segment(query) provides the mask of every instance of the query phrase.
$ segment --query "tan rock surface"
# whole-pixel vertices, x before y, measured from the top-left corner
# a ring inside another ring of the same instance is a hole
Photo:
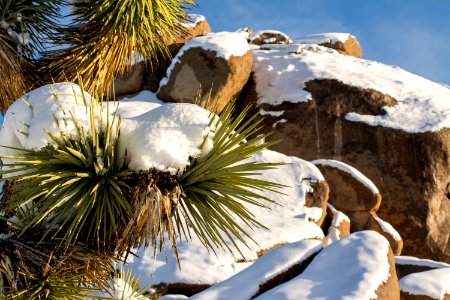
[[[358,41],[355,37],[351,36],[349,36],[347,40],[344,42],[335,42],[323,43],[319,44],[319,45],[337,50],[339,53],[347,55],[354,56],[358,58],[362,58],[362,50],[360,45]]]
[[[227,104],[240,93],[250,74],[252,65],[252,55],[250,50],[244,56],[231,56],[228,60],[222,57],[217,56],[217,52],[196,47],[192,47],[185,51],[181,57],[179,62],[175,65],[166,84],[160,87],[157,96],[162,100],[172,102],[183,102],[194,103],[200,90],[202,97],[201,104],[204,104],[209,98],[209,94],[216,112],[220,113]]]
[[[167,68],[170,66],[173,57],[178,53],[182,46],[194,37],[206,35],[206,34],[211,32],[210,26],[206,20],[196,23],[195,27],[187,27],[187,33],[174,39],[169,40],[165,41],[168,46],[171,57],[167,57],[160,55],[150,63],[146,65],[143,76],[142,84],[141,89],[149,90],[155,92],[158,90],[161,79],[165,77]]]

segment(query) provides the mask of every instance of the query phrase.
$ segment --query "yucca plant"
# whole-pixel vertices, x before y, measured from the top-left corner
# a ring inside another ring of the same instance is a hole
[[[0,108],[2,112],[6,111],[10,104],[16,99],[32,88],[32,83],[36,81],[37,76],[33,76],[36,72],[33,61],[38,55],[44,51],[45,45],[48,41],[56,38],[56,28],[58,27],[59,9],[62,5],[68,3],[64,0],[39,0],[35,1],[27,0],[0,0]]]
[[[219,247],[233,251],[227,241],[231,241],[239,251],[238,244],[233,240],[238,239],[245,245],[250,237],[245,228],[263,225],[253,217],[246,204],[263,206],[271,200],[262,195],[261,191],[277,191],[283,185],[254,178],[263,171],[278,166],[273,163],[242,163],[243,160],[273,144],[264,142],[265,136],[256,136],[262,120],[257,114],[245,121],[246,109],[233,119],[233,105],[228,106],[219,118],[211,113],[210,132],[205,138],[205,144],[212,135],[211,149],[206,155],[191,158],[190,166],[176,174],[154,168],[137,172],[127,167],[127,158],[119,155],[120,143],[120,120],[115,113],[96,120],[94,116],[104,116],[94,100],[90,107],[86,106],[89,116],[89,129],[81,126],[74,115],[69,112],[71,122],[76,126],[78,139],[61,132],[58,136],[47,133],[57,146],[48,146],[38,151],[22,149],[16,149],[20,154],[2,157],[16,160],[10,164],[3,164],[4,173],[12,183],[3,200],[8,214],[13,215],[25,207],[32,212],[22,231],[23,235],[40,232],[42,241],[59,241],[64,248],[83,242],[93,249],[126,257],[132,248],[151,245],[155,254],[158,247],[165,249],[165,236],[167,232],[178,262],[177,238],[183,236],[189,240],[192,230],[207,248],[214,250]]]
[[[104,95],[110,95],[113,79],[122,75],[129,70],[133,60],[142,55],[145,59],[156,58],[158,54],[171,55],[164,41],[184,33],[186,29],[181,23],[187,19],[185,9],[190,5],[196,5],[192,0],[96,0],[89,1],[81,0],[72,1],[74,22],[69,26],[60,30],[62,37],[55,43],[59,45],[68,45],[48,52],[44,60],[43,73],[51,75],[51,80],[58,81],[75,81],[79,73],[88,91]]]
[[[150,285],[142,286],[142,278],[136,275],[130,270],[125,271],[122,266],[119,271],[117,269],[111,281],[110,279],[109,285],[103,292],[104,297],[108,299],[119,300],[149,300],[152,294]]]
[[[48,146],[39,151],[16,149],[22,153],[13,157],[16,163],[2,165],[7,168],[2,172],[9,175],[8,180],[13,182],[8,193],[9,197],[4,197],[6,209],[13,214],[19,209],[27,206],[35,212],[34,218],[28,222],[23,231],[24,232],[37,226],[46,226],[42,239],[49,235],[53,238],[58,238],[67,247],[76,242],[90,243],[95,242],[98,249],[114,249],[114,242],[121,233],[121,229],[126,225],[131,214],[131,207],[125,196],[124,190],[130,189],[126,183],[133,173],[124,165],[124,159],[119,156],[120,128],[120,119],[115,115],[104,114],[95,100],[88,107],[84,96],[79,101],[85,105],[90,127],[85,128],[79,124],[76,116],[69,112],[69,120],[73,122],[76,128],[78,139],[68,136],[61,130],[59,136],[46,132],[57,146]],[[95,119],[100,115],[100,120]]]
[[[14,101],[16,99],[29,89],[30,85],[30,78],[29,74],[33,74],[33,64],[22,56],[17,47],[17,41],[7,33],[6,29],[0,28],[0,109],[3,114]]]

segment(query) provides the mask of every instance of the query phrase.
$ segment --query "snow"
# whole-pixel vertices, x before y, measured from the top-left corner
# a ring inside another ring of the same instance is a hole
[[[109,112],[113,114],[118,104],[118,112],[122,116],[120,152],[123,156],[127,152],[128,166],[135,171],[146,170],[152,168],[169,171],[175,173],[182,171],[189,163],[189,158],[199,156],[208,152],[211,142],[206,141],[204,149],[199,148],[207,134],[211,131],[208,125],[210,121],[210,112],[194,104],[171,104],[161,105],[152,101],[151,95],[147,95],[149,102],[137,101],[111,102],[103,104],[104,108],[109,107]],[[90,120],[88,110],[83,103],[80,86],[69,83],[59,83],[52,85],[47,85],[35,90],[13,103],[6,113],[0,136],[3,146],[8,146],[27,149],[39,150],[48,145],[58,146],[44,130],[47,130],[58,138],[62,132],[73,139],[79,139],[78,133],[69,112],[76,116],[78,125],[84,128],[89,136]],[[0,147],[0,155],[15,155],[18,151]],[[106,108],[102,113],[99,109],[96,113],[96,121],[100,120],[100,115],[108,112]],[[88,106],[90,104],[90,96],[85,92]],[[13,162],[13,159],[4,159],[5,162]],[[207,140],[211,140],[210,134]]]
[[[376,62],[339,54],[334,50],[319,46],[299,45],[298,54],[292,52],[294,45],[284,46],[280,45],[274,50],[253,50],[254,60],[253,72],[255,73],[256,89],[259,97],[257,104],[263,104],[278,105],[284,102],[299,103],[311,100],[311,95],[304,90],[306,82],[316,79],[334,79],[348,85],[363,89],[373,89],[395,98],[398,102],[394,107],[384,107],[386,114],[374,116],[349,113],[345,117],[348,121],[363,122],[373,126],[380,126],[399,129],[409,132],[419,132],[436,131],[450,126],[450,89],[444,86],[408,72],[397,67]]]
[[[216,255],[207,251],[196,236],[193,236],[191,241],[181,243],[177,246],[180,259],[181,271],[177,266],[175,258],[171,250],[170,241],[166,244],[168,260],[167,262],[163,253],[158,253],[154,258],[152,250],[138,249],[136,257],[131,257],[129,267],[137,274],[144,279],[142,284],[175,283],[214,284],[230,277],[247,267],[250,263],[258,258],[258,251],[269,249],[275,245],[295,242],[307,239],[323,239],[323,233],[319,226],[312,221],[318,213],[314,210],[310,210],[305,206],[305,193],[311,191],[311,182],[323,180],[323,176],[317,168],[312,164],[295,157],[290,157],[273,151],[265,150],[249,158],[243,162],[257,161],[262,162],[283,162],[287,164],[275,169],[266,171],[258,177],[269,181],[280,182],[291,187],[282,190],[285,195],[267,191],[262,194],[276,202],[268,204],[270,210],[254,206],[248,206],[254,217],[271,230],[260,228],[256,228],[249,232],[256,243],[248,240],[248,248],[240,243],[238,245],[244,256],[235,251],[234,255],[219,249]],[[238,219],[238,223],[248,230],[248,226]],[[233,248],[231,243],[227,238],[227,243]]]
[[[148,298],[144,296],[140,295],[136,295],[136,293],[133,289],[132,285],[121,278],[114,278],[111,283],[109,288],[105,292],[101,292],[95,293],[95,297],[101,297],[101,299],[117,299],[138,300],[147,300]]]
[[[450,295],[450,268],[439,268],[441,269],[436,269],[422,272],[414,273],[407,275],[399,280],[399,286],[401,291],[406,292],[413,295],[423,295],[431,297],[432,299],[436,299],[443,300],[445,295]]]
[[[443,262],[439,262],[427,259],[422,259],[410,256],[397,256],[396,255],[395,260],[396,265],[408,265],[421,266],[435,268],[450,268],[450,264],[445,263]]]
[[[300,263],[319,251],[323,248],[323,244],[317,240],[305,240],[285,245],[270,251],[261,257],[246,269],[224,281],[217,284],[190,298],[193,300],[219,300],[224,299],[245,300],[250,299],[258,292],[261,285],[273,278],[285,272],[295,265]],[[245,288],[242,287],[245,282]]]
[[[402,239],[400,235],[391,224],[377,217],[374,217],[375,221],[379,224],[384,232],[388,233],[397,241],[401,241]]]
[[[275,128],[279,125],[277,124],[282,124],[288,122],[288,120],[286,119],[280,119],[278,120],[274,123],[273,123],[272,127]]]
[[[219,32],[217,33],[209,33],[203,36],[196,37],[188,41],[179,51],[172,61],[166,72],[166,77],[163,78],[160,83],[160,87],[165,86],[168,82],[171,73],[176,65],[180,63],[180,59],[185,52],[192,48],[201,48],[207,51],[211,51],[215,52],[217,57],[221,57],[227,60],[232,56],[244,56],[250,49],[249,45],[246,38],[246,34],[241,32]]]
[[[324,33],[307,35],[306,37],[301,38],[297,41],[295,42],[302,44],[318,44],[331,43],[335,43],[339,42],[344,43],[351,37],[355,37],[348,33],[339,33],[331,32],[329,33]]]
[[[284,37],[288,42],[288,43],[292,43],[292,40],[284,33],[280,31],[276,30],[260,30],[256,32],[250,37],[250,43],[257,38],[264,34],[275,35],[279,35]],[[274,37],[272,41],[270,38],[265,40],[264,39],[265,43],[272,43],[276,41],[276,40]]]
[[[122,140],[121,144],[126,146],[128,161],[128,167],[135,171],[146,170],[153,168],[161,170],[167,170],[174,174],[182,171],[188,166],[190,157],[198,157],[203,153],[207,153],[210,149],[200,149],[205,137],[210,131],[208,125],[210,121],[210,112],[194,104],[182,103],[169,103],[171,104],[162,105],[136,117],[122,120],[121,134]],[[207,141],[204,145],[211,145]]]
[[[184,26],[188,28],[194,28],[199,22],[206,21],[206,19],[203,15],[197,14],[188,14],[188,20],[182,24]]]
[[[262,109],[258,112],[263,116],[268,115],[274,117],[278,117],[284,114],[285,111],[284,110],[278,111],[266,111]]]
[[[116,110],[118,115],[125,119],[133,118],[141,115],[151,110],[160,106],[160,104],[143,101],[128,101],[130,102],[120,100],[119,102],[106,102],[102,103],[103,107],[105,111],[109,109],[110,114],[114,114]]]
[[[387,257],[389,249],[389,242],[379,234],[373,231],[361,231],[334,242],[319,253],[302,274],[289,281],[270,290],[255,299],[261,300],[266,299],[345,299],[349,300],[372,299],[377,297],[375,292],[380,285],[389,279],[389,265]]]
[[[58,83],[51,85],[47,85],[34,90],[23,96],[14,102],[5,114],[0,136],[1,145],[20,148],[38,150],[48,145],[52,145],[56,147],[56,144],[43,129],[45,129],[57,137],[60,137],[60,130],[72,138],[77,139],[78,135],[75,125],[69,113],[70,110],[77,118],[78,125],[88,130],[90,124],[89,115],[83,102],[83,95],[79,86],[71,83]],[[0,155],[16,155],[17,151],[9,149],[0,146]],[[84,91],[86,105],[90,107],[90,95]],[[5,163],[13,162],[13,160],[7,159],[3,159]]]
[[[374,194],[379,194],[379,191],[372,181],[355,168],[349,165],[339,161],[334,160],[320,159],[312,161],[313,164],[318,165],[330,166],[331,167],[336,168],[346,173],[347,173],[353,177],[369,189]]]

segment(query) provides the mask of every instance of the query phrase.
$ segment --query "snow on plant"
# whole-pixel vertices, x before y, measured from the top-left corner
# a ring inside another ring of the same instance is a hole
[[[49,245],[61,256],[74,247],[86,246],[86,251],[95,251],[108,257],[126,257],[132,248],[151,245],[154,252],[165,245],[164,240],[168,236],[178,262],[176,238],[183,235],[188,240],[193,231],[206,247],[213,250],[218,247],[234,250],[225,242],[226,238],[237,239],[246,244],[249,234],[236,220],[241,219],[250,227],[262,225],[243,203],[263,206],[272,201],[258,192],[266,190],[275,191],[283,185],[250,177],[277,165],[272,163],[240,162],[271,145],[262,141],[266,137],[255,134],[261,125],[259,113],[246,120],[247,109],[233,119],[233,105],[228,106],[219,117],[193,104],[176,104],[164,105],[140,116],[122,120],[116,112],[103,111],[102,106],[79,86],[67,82],[42,87],[17,100],[6,113],[0,139],[4,144],[0,149],[3,180],[7,180],[2,199],[8,230],[13,232],[20,243],[27,237],[31,248]],[[52,275],[37,268],[29,275],[39,278]],[[103,284],[106,278],[100,277]]]

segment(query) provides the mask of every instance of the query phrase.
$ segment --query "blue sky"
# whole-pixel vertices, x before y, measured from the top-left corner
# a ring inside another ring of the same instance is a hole
[[[348,32],[356,36],[362,46],[364,58],[398,66],[404,69],[432,80],[450,85],[450,0],[280,0],[276,1],[268,0],[196,0],[200,7],[191,12],[205,15],[213,31],[232,31],[242,27],[251,27],[255,30],[270,29],[281,30],[293,38],[315,33],[330,32]]]

